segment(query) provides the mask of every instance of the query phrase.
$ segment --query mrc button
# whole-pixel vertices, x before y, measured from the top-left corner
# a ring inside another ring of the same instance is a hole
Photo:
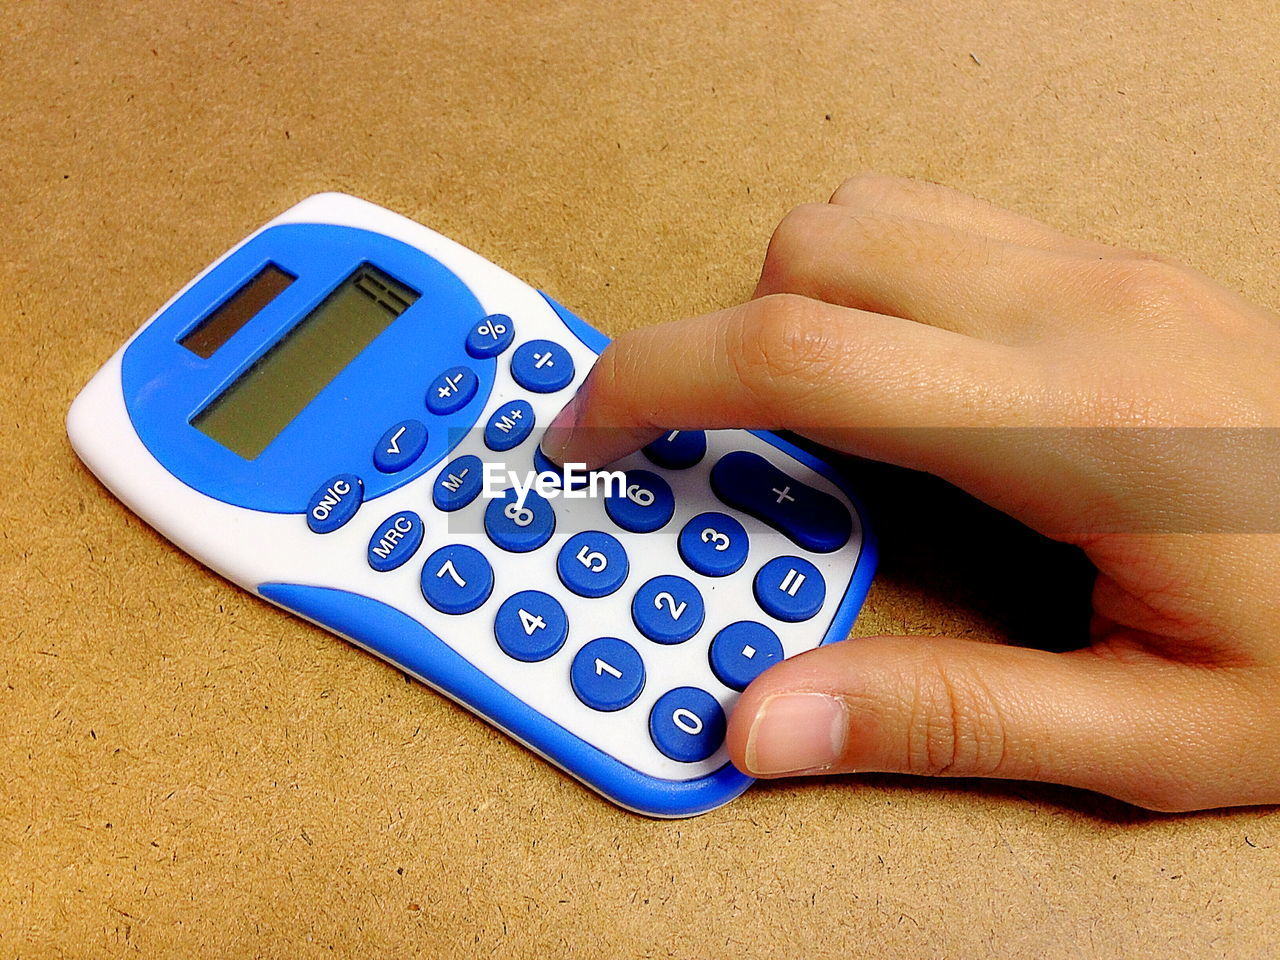
[[[368,551],[368,561],[371,568],[378,572],[386,572],[400,567],[412,557],[422,543],[425,528],[418,514],[412,511],[403,511],[388,518],[376,529],[370,540]]]
[[[839,549],[848,542],[852,531],[851,517],[844,505],[834,497],[794,479],[757,454],[741,451],[723,456],[711,470],[710,484],[721,501],[764,522],[785,535],[800,547],[816,552],[828,553]]]
[[[314,493],[307,504],[306,515],[309,529],[318,534],[330,533],[347,523],[355,514],[363,499],[363,482],[355,474],[345,473],[336,476],[327,481]]]

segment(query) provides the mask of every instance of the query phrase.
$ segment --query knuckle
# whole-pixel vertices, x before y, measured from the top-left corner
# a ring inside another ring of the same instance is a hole
[[[1005,763],[1007,748],[1005,725],[996,702],[985,686],[976,676],[956,674],[941,662],[934,662],[933,669],[922,671],[916,685],[907,728],[907,773],[928,776],[990,776],[998,774]]]
[[[803,265],[812,259],[811,253],[822,244],[824,236],[829,232],[832,210],[828,204],[811,203],[795,207],[785,215],[773,232],[766,252],[761,279],[766,289],[783,291],[800,281]]]
[[[802,400],[805,393],[820,386],[823,378],[820,372],[828,367],[839,348],[829,331],[833,325],[823,323],[815,310],[816,302],[808,298],[792,294],[773,294],[750,302],[739,309],[727,338],[726,353],[740,382],[754,395],[765,409],[775,409],[783,402],[792,405]]]
[[[1125,310],[1149,316],[1158,316],[1172,312],[1181,313],[1191,304],[1198,300],[1198,284],[1194,275],[1176,263],[1151,257],[1101,261],[1103,271],[1102,286]]]

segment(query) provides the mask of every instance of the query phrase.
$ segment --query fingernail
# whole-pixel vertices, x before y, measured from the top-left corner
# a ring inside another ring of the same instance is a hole
[[[576,421],[579,404],[579,396],[575,395],[553,419],[545,430],[541,443],[542,453],[559,466],[562,466],[572,438],[577,425]]]
[[[848,722],[846,707],[841,699],[818,693],[786,693],[768,697],[757,713],[749,732],[745,753],[745,762],[749,773],[762,776],[772,776],[805,772],[820,772],[831,767],[843,754]]]

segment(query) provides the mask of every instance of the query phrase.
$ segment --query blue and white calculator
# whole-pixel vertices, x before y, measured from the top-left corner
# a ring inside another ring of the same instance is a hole
[[[175,544],[244,588],[348,639],[457,701],[616,803],[644,815],[676,818],[708,811],[738,796],[751,781],[727,762],[726,715],[747,683],[782,658],[846,637],[872,579],[875,551],[854,496],[835,469],[777,437],[763,432],[672,430],[643,450],[592,476],[557,471],[537,450],[543,428],[573,395],[608,340],[556,302],[483,258],[415,222],[354,197],[330,193],[310,197],[258,230],[191,281],[106,362],[72,405],[67,427],[76,452],[111,491]]]

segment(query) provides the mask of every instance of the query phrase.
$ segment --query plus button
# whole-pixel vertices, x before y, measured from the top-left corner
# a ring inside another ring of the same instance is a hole
[[[790,486],[786,485],[780,490],[774,487],[771,492],[778,495],[776,503],[781,504],[785,501],[794,501],[795,498],[789,494]]]

